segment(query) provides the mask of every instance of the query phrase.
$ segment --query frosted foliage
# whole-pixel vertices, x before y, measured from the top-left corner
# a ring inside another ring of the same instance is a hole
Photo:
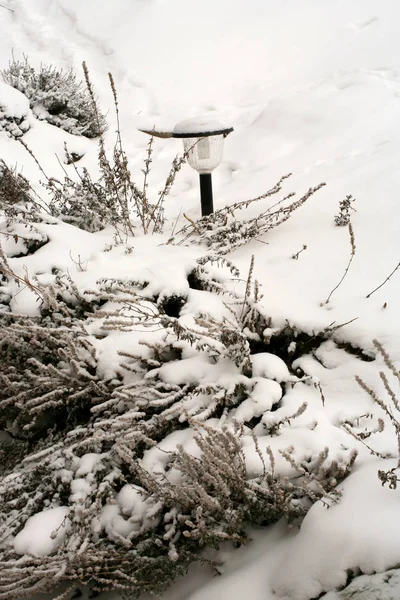
[[[43,299],[34,317],[9,315],[5,325],[8,342],[3,348],[3,370],[0,374],[0,426],[8,429],[27,450],[23,458],[17,446],[0,482],[0,536],[6,541],[0,548],[0,565],[17,590],[46,589],[62,572],[61,579],[90,578],[101,587],[161,592],[194,561],[199,560],[199,548],[215,548],[225,541],[246,541],[248,524],[271,524],[282,519],[299,524],[315,501],[323,497],[338,500],[337,485],[351,470],[357,454],[339,438],[328,449],[310,411],[305,421],[298,423],[298,445],[289,425],[307,410],[306,398],[313,398],[309,378],[292,376],[282,360],[263,352],[259,361],[250,352],[250,342],[261,342],[267,321],[250,269],[244,297],[230,293],[229,282],[239,283],[238,272],[230,262],[221,260],[218,271],[213,258],[191,256],[190,250],[161,244],[158,236],[136,237],[133,249],[124,243],[104,253],[100,239],[97,253],[93,251],[86,270],[77,270],[76,280],[50,276],[63,233],[77,250],[95,237],[63,223],[37,225],[50,237],[37,264],[43,266],[48,259],[47,286],[38,281],[33,291]],[[23,571],[15,568],[17,551],[50,557],[45,569],[26,582]],[[162,307],[179,292],[187,306],[182,314],[171,318]],[[196,264],[203,289],[201,294],[189,287],[188,276]],[[48,515],[47,528],[36,529]],[[146,285],[141,285],[152,273],[153,279]],[[43,514],[42,506],[53,507]]]

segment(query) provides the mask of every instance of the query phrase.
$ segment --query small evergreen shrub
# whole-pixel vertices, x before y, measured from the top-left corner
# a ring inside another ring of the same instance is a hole
[[[41,65],[39,71],[30,65],[27,58],[22,61],[12,60],[7,69],[2,71],[3,80],[10,85],[24,94],[29,100],[31,109],[36,116],[72,134],[93,138],[100,136],[106,130],[106,121],[96,104],[96,111],[94,111],[93,103],[84,84],[78,81],[72,69],[65,72],[51,65]]]

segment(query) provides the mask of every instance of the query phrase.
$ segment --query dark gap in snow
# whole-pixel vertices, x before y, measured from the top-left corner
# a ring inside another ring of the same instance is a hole
[[[60,102],[55,101],[47,109],[49,114],[53,116],[57,116],[63,112],[68,107],[68,103],[66,102]]]
[[[186,298],[174,294],[167,297],[163,297],[156,302],[161,312],[165,313],[168,316],[172,318],[177,318],[180,316],[180,312],[182,308],[186,302]]]
[[[375,356],[367,353],[366,351],[361,348],[354,346],[348,342],[340,342],[334,341],[337,347],[344,350],[348,353],[357,356],[361,360],[367,362],[372,362],[375,360]]]
[[[202,291],[204,290],[204,283],[200,277],[199,277],[196,269],[192,270],[187,277],[188,284],[190,289]]]
[[[44,246],[49,242],[49,238],[42,240],[30,239],[26,241],[25,247],[25,251],[21,251],[13,255],[12,249],[7,253],[9,258],[22,258],[34,254],[38,250]]]
[[[327,339],[331,339],[329,334],[321,333],[311,335],[304,332],[299,332],[289,327],[287,327],[271,337],[268,341],[252,339],[248,339],[251,355],[263,352],[268,352],[277,356],[283,360],[291,372],[299,376],[298,369],[294,370],[292,365],[295,360],[304,355],[313,354]],[[340,342],[334,341],[337,347],[344,350],[350,354],[357,356],[360,360],[368,362],[372,361],[376,358],[368,354],[361,348],[353,345],[348,342]]]

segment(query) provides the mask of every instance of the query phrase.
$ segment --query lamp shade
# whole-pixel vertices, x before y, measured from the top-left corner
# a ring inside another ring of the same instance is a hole
[[[220,163],[222,159],[224,138],[234,129],[231,127],[227,127],[219,121],[214,118],[206,117],[197,117],[183,121],[175,126],[171,137],[183,139],[184,149],[188,154],[188,161],[189,165],[201,174],[211,173]]]

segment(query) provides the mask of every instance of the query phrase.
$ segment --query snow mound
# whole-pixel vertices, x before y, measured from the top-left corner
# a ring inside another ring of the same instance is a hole
[[[304,520],[300,531],[289,550],[283,557],[272,579],[272,586],[278,597],[293,600],[306,600],[316,597],[323,592],[344,586],[347,580],[348,570],[370,574],[384,571],[400,564],[400,549],[398,541],[400,536],[400,524],[398,517],[400,490],[391,490],[387,487],[383,487],[376,474],[382,464],[382,460],[361,466],[347,479],[341,501],[328,509],[320,502],[313,506]],[[389,465],[385,461],[385,469]]]
[[[258,377],[262,377],[270,379],[274,379],[279,383],[290,380],[291,376],[289,371],[284,361],[274,354],[265,352],[253,355],[251,358],[253,369],[253,376]]]
[[[235,419],[239,422],[251,421],[255,417],[260,417],[267,411],[271,410],[272,406],[279,402],[282,396],[282,390],[280,386],[276,381],[260,378],[255,383],[250,395],[250,397],[243,401],[237,409],[235,415]]]
[[[30,554],[40,557],[49,555],[56,551],[57,547],[62,543],[69,528],[69,523],[66,518],[69,511],[67,507],[62,506],[50,509],[36,514],[28,519],[23,530],[14,538],[14,548],[16,553],[21,555]]]

